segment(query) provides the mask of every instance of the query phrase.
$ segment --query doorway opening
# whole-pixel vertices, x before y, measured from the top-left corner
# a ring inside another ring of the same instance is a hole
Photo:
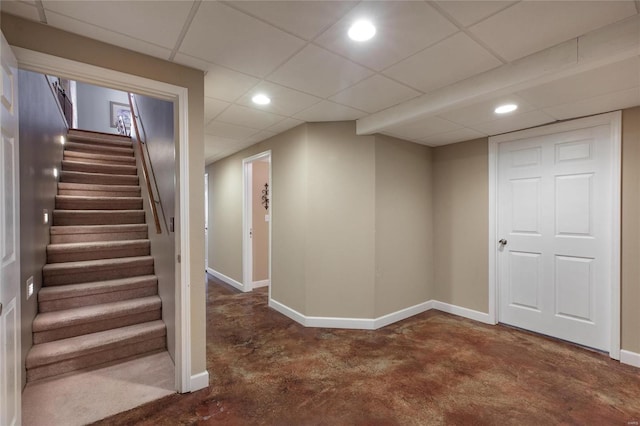
[[[245,293],[259,287],[270,286],[271,280],[271,218],[272,212],[271,195],[272,191],[271,184],[271,151],[266,151],[243,160],[243,285]]]

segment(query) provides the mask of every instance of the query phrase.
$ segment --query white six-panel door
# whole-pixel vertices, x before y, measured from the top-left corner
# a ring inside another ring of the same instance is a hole
[[[21,369],[20,309],[19,214],[18,131],[18,112],[17,61],[4,37],[2,35],[0,70],[1,79],[0,90],[0,137],[1,141],[0,158],[0,258],[1,265],[0,282],[0,357],[0,425],[18,425],[21,421]]]
[[[611,276],[613,244],[611,228],[613,208],[611,194],[613,179],[611,125],[599,125],[581,129],[504,141],[497,147],[497,236],[502,242],[497,244],[498,311],[501,322],[606,351],[610,351],[612,288]]]

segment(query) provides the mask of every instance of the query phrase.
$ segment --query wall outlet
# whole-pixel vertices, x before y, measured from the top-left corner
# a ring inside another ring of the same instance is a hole
[[[28,278],[26,282],[26,296],[28,300],[33,294],[34,292],[34,280],[33,276],[32,276]]]

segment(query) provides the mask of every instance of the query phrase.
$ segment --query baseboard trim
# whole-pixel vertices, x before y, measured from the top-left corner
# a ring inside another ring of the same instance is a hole
[[[438,301],[433,301],[433,309],[452,314],[487,324],[494,325],[494,323],[492,322],[489,314],[458,306]]]
[[[629,365],[640,368],[640,353],[636,353],[631,351],[624,350],[620,350],[620,361],[621,363]]]
[[[429,310],[433,309],[434,301],[430,300],[413,306],[402,309],[401,310],[384,315],[373,320],[374,324],[374,329],[378,329],[396,322],[400,321]]]
[[[297,311],[269,297],[268,306],[280,313],[295,321],[304,326],[306,326],[306,318],[304,315]]]
[[[209,374],[207,370],[194,375],[191,375],[190,380],[190,391],[192,392],[209,387]]]
[[[270,280],[268,279],[265,280],[255,281],[252,283],[252,287],[255,288],[267,286],[271,285],[270,284]]]
[[[236,288],[241,291],[245,291],[245,288],[243,284],[219,272],[214,270],[211,268],[206,268],[207,273],[211,274],[213,276],[229,285],[230,285]]]

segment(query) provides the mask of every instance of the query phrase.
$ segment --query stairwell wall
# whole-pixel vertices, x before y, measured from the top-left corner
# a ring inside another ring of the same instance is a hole
[[[20,257],[22,346],[23,386],[26,382],[25,358],[32,345],[32,323],[38,311],[37,294],[42,285],[42,269],[46,262],[46,247],[50,241],[49,231],[57,192],[57,180],[52,173],[54,168],[60,170],[63,153],[63,146],[58,139],[67,133],[66,122],[45,76],[20,69],[18,75],[19,105],[20,180]],[[26,282],[32,275],[34,279],[34,293],[27,301]],[[43,209],[48,209],[49,223],[45,225],[43,218]]]
[[[190,245],[190,276],[188,285],[190,290],[191,360],[192,376],[206,371],[205,297],[204,262],[204,197],[193,194],[204,194],[204,183],[202,177],[204,170],[204,73],[198,70],[67,32],[39,23],[2,13],[0,23],[2,31],[10,45],[32,50],[75,61],[175,85],[186,88],[188,92],[188,121],[189,143],[188,152],[181,153],[176,151],[177,155],[187,155],[189,185],[191,197],[189,213],[190,217],[183,219],[190,222],[190,233],[188,237]]]

